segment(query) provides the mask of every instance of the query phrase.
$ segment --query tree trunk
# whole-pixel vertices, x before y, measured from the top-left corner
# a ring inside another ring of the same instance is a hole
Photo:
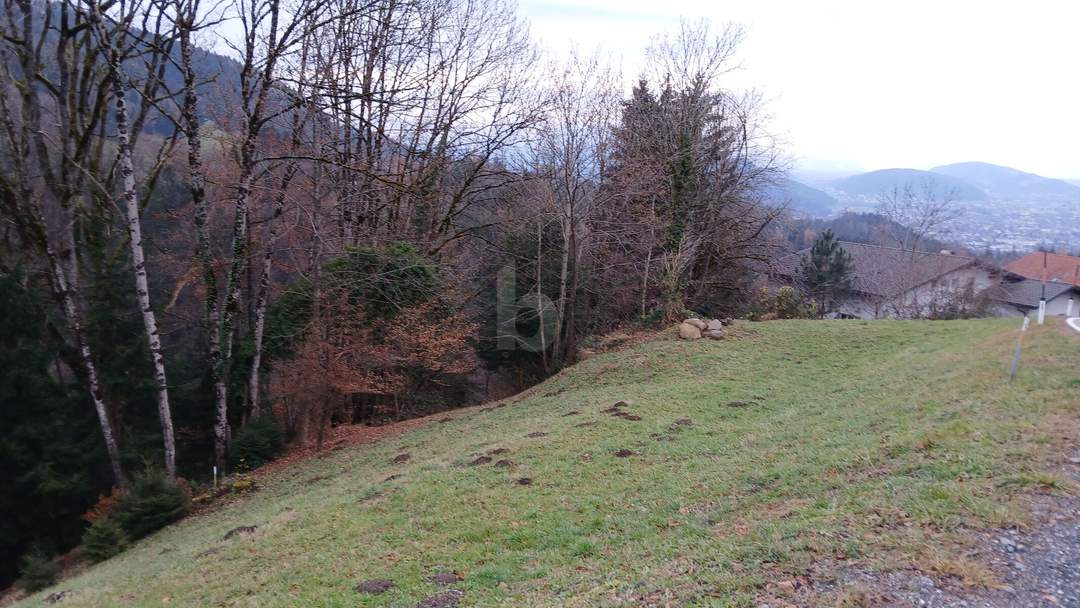
[[[224,470],[230,441],[231,432],[228,420],[228,391],[227,387],[228,369],[232,354],[235,320],[240,310],[240,305],[242,282],[241,278],[247,256],[248,200],[253,188],[253,182],[255,135],[249,132],[242,154],[242,173],[234,203],[235,211],[232,240],[233,258],[226,280],[226,297],[221,326],[221,371],[215,381],[215,459],[219,469]]]
[[[546,353],[547,347],[544,323],[544,307],[542,289],[542,238],[543,234],[542,230],[543,226],[541,219],[538,216],[537,237],[536,287],[537,300],[536,305],[536,309],[538,317],[539,352],[541,360],[543,363],[545,374],[549,373],[549,367],[548,358]]]
[[[655,239],[655,228],[656,224],[655,205],[655,197],[650,200],[650,236],[647,245],[647,253],[642,277],[641,300],[641,318],[644,319],[647,313],[646,307],[650,269],[652,258],[652,250]]]
[[[158,389],[158,416],[161,421],[161,432],[164,445],[165,475],[171,479],[176,479],[176,441],[173,435],[173,416],[168,400],[168,381],[165,372],[165,360],[161,353],[161,337],[158,332],[158,321],[150,304],[150,291],[146,270],[146,257],[143,251],[143,228],[139,219],[138,195],[135,189],[135,163],[132,157],[131,133],[127,113],[127,101],[124,95],[127,80],[116,43],[104,26],[104,17],[96,2],[92,7],[94,24],[107,47],[105,52],[110,73],[113,102],[116,106],[117,152],[121,192],[135,276],[135,295],[143,322],[153,369],[153,377]]]
[[[577,297],[580,284],[580,274],[581,254],[577,224],[571,224],[569,244],[571,255],[569,259],[569,274],[567,292],[567,297],[561,322],[563,330],[562,351],[562,364],[573,361],[576,355],[577,333],[576,315],[577,311]]]
[[[264,121],[263,110],[267,97],[275,79],[275,66],[288,44],[279,38],[280,1],[268,0],[264,8],[269,24],[264,40],[250,30],[245,32],[244,62],[241,72],[242,105],[245,116],[245,134],[240,151],[238,184],[234,204],[234,218],[232,240],[232,259],[226,279],[225,302],[223,309],[221,327],[221,372],[215,380],[215,459],[220,467],[224,467],[231,438],[228,416],[228,398],[227,381],[235,330],[235,320],[240,310],[243,271],[248,261],[249,201],[254,189],[258,139]],[[255,84],[249,81],[256,68],[256,48],[259,43],[265,44],[264,64],[258,70]]]
[[[269,299],[273,247],[278,238],[280,218],[284,214],[285,200],[289,187],[299,168],[297,162],[290,162],[285,169],[276,196],[275,205],[270,224],[270,232],[265,246],[258,288],[257,302],[255,306],[253,332],[254,352],[249,370],[248,389],[248,397],[249,409],[253,418],[257,419],[261,414],[260,392],[261,384],[261,366],[263,350],[266,311]],[[291,146],[294,151],[301,147],[301,131],[306,124],[306,120],[301,120],[297,109],[293,117]],[[302,54],[301,69],[306,65],[306,47]]]
[[[559,291],[556,319],[556,324],[552,348],[552,361],[555,369],[561,369],[564,360],[563,351],[563,339],[565,328],[564,322],[566,309],[569,272],[571,237],[573,219],[572,211],[568,211],[561,219],[562,237],[562,252],[560,266]]]
[[[191,35],[196,15],[194,5],[188,5],[189,10],[178,16],[178,26],[184,84],[184,97],[181,112],[181,121],[188,147],[188,161],[196,237],[195,256],[201,269],[201,277],[206,293],[205,309],[208,344],[207,351],[209,373],[214,392],[215,414],[215,462],[223,473],[225,462],[225,447],[228,435],[227,427],[222,428],[222,422],[227,425],[227,408],[223,410],[220,404],[227,403],[227,393],[224,381],[224,359],[221,348],[221,315],[218,297],[217,277],[212,258],[208,225],[209,209],[205,191],[205,172],[202,161],[197,104],[196,75],[193,68]]]
[[[91,396],[105,443],[108,456],[116,484],[123,489],[128,484],[122,468],[117,442],[108,413],[108,409],[102,396],[98,375],[91,348],[84,333],[79,312],[75,303],[74,295],[67,287],[64,271],[55,254],[49,246],[46,253],[50,266],[54,293],[61,302],[69,328],[75,339],[80,359],[86,373],[89,392]]]
[[[241,160],[241,174],[234,203],[235,210],[232,240],[232,260],[226,280],[226,299],[220,328],[221,348],[221,360],[214,387],[216,416],[214,429],[215,443],[215,460],[220,470],[224,470],[231,436],[228,418],[228,391],[227,387],[228,369],[234,340],[235,320],[240,310],[242,274],[247,256],[248,210],[248,201],[253,188],[254,159],[257,134],[250,127],[242,149]]]
[[[248,391],[250,409],[253,418],[258,418],[261,414],[260,396],[261,376],[261,365],[263,350],[266,313],[269,300],[273,247],[279,237],[279,226],[280,218],[283,214],[286,191],[297,171],[296,163],[292,163],[287,169],[282,181],[271,220],[271,226],[263,257],[259,282],[253,329],[254,352],[249,370]]]
[[[272,247],[277,235],[277,228],[273,226],[266,246],[263,257],[258,289],[258,295],[254,313],[255,317],[253,331],[253,355],[249,370],[248,387],[248,400],[252,419],[260,418],[261,413],[260,396],[261,370],[266,312],[269,296],[270,275],[272,267]],[[280,214],[280,203],[274,214],[274,221]]]
[[[136,295],[145,330],[157,387],[157,401],[164,446],[164,462],[166,474],[171,481],[176,476],[175,443],[168,392],[167,377],[155,315],[150,301],[145,258],[142,242],[139,202],[137,196],[129,129],[128,112],[125,95],[126,79],[119,52],[102,24],[102,15],[97,13],[95,19],[104,41],[108,46],[106,50],[109,68],[112,74],[112,91],[115,105],[118,148],[118,163],[121,180],[121,195],[125,212],[136,287]]]

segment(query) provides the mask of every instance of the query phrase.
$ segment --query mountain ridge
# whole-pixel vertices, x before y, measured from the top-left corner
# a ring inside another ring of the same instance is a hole
[[[1069,199],[1080,200],[1080,186],[1058,179],[1050,178],[1011,167],[978,161],[969,161],[933,167],[930,172],[961,179],[978,187],[993,198],[1014,198],[1039,200],[1046,199]]]
[[[839,207],[839,202],[830,194],[792,178],[788,177],[781,180],[776,184],[765,189],[764,193],[765,199],[771,204],[778,205],[786,205],[795,212],[812,217],[827,217],[831,215],[835,208]]]
[[[971,201],[981,201],[989,198],[985,191],[963,179],[939,173],[908,168],[886,168],[854,175],[829,182],[830,187],[843,193],[857,197],[877,197],[894,189],[909,186],[920,188],[929,185],[937,195],[953,194],[958,200]]]

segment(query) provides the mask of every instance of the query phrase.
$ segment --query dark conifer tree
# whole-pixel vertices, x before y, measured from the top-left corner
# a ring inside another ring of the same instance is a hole
[[[800,273],[803,286],[809,295],[818,302],[820,314],[824,315],[834,310],[837,303],[850,293],[853,288],[854,274],[854,266],[851,255],[842,246],[831,230],[826,230],[816,238],[808,255],[804,257]]]

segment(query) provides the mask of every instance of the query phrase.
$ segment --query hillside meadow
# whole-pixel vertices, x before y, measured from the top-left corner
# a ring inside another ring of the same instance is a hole
[[[968,570],[941,566],[960,559],[964,530],[1025,522],[1025,492],[1070,492],[1071,484],[1049,472],[1080,417],[1080,340],[1056,325],[1036,328],[1025,337],[1024,360],[1016,383],[1007,384],[1007,370],[1018,328],[1015,320],[969,321],[787,321],[737,325],[729,340],[681,342],[670,331],[615,352],[597,354],[513,399],[452,412],[370,443],[354,445],[256,476],[258,491],[164,529],[117,556],[25,600],[20,606],[39,606],[48,594],[69,589],[62,606],[442,606],[606,606],[610,605],[753,606],[758,594],[828,571],[829,563],[858,563],[867,568],[921,567],[936,576],[975,576]],[[390,581],[391,587],[378,595],[355,589],[365,581]],[[994,584],[989,574],[971,584]]]

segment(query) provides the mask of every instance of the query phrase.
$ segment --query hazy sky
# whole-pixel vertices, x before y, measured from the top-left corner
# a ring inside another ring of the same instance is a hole
[[[643,0],[520,0],[520,12],[531,21],[534,37],[557,54],[574,45],[588,53],[599,47],[616,58],[628,83],[638,73],[642,52],[652,34],[676,28],[680,17],[707,18],[720,25],[731,20],[749,27],[739,56],[743,69],[731,77],[732,88],[757,88],[771,100],[774,130],[788,142],[789,151],[807,169],[867,170],[890,167],[928,168],[938,164],[974,160],[1003,164],[1053,177],[1080,178],[1080,0],[983,1],[749,0],[731,1]]]

